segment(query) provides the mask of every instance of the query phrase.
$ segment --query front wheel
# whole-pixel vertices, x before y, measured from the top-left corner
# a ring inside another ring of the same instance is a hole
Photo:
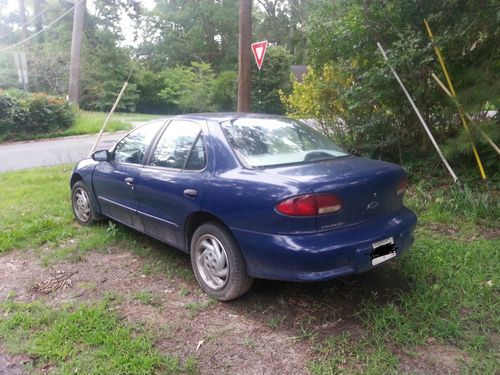
[[[223,226],[213,223],[208,223],[202,225],[195,231],[191,240],[190,250],[192,267],[198,282],[202,289],[210,296],[220,301],[226,301],[234,299],[246,293],[251,287],[253,279],[247,275],[245,263],[237,244],[229,232]]]
[[[93,224],[100,219],[100,215],[96,211],[89,192],[87,186],[81,181],[77,181],[72,188],[72,207],[74,215],[77,220],[80,224],[85,226],[89,226]]]

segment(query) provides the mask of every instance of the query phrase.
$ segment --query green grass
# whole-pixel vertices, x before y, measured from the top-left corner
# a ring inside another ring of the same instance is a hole
[[[89,250],[107,251],[114,248],[128,250],[144,258],[148,272],[156,272],[172,277],[180,277],[190,281],[194,279],[189,267],[189,259],[181,254],[154,240],[133,230],[112,222],[104,221],[100,224],[89,228],[78,225],[74,219],[71,207],[69,181],[71,173],[71,166],[50,167],[2,173],[0,175],[0,254],[17,249],[31,249],[41,257],[43,264],[47,265],[57,263],[64,260],[80,261]]]
[[[107,112],[98,112],[78,110],[75,115],[75,124],[68,129],[51,133],[28,135],[19,134],[14,137],[4,138],[0,137],[0,142],[7,141],[19,141],[70,136],[90,134],[95,134],[99,132],[107,116]],[[162,116],[158,115],[132,113],[114,113],[110,119],[104,132],[128,131],[132,129],[134,125],[133,122],[146,122]]]
[[[25,249],[44,250],[45,245],[51,249],[50,256],[57,258],[63,258],[68,255],[77,257],[90,249],[104,247],[113,241],[106,234],[105,227],[99,226],[95,228],[83,228],[75,224],[70,205],[70,198],[69,179],[71,171],[69,166],[45,168],[4,173],[0,175],[0,253],[15,249]]]
[[[155,349],[152,337],[136,328],[122,323],[118,317],[108,311],[106,304],[71,306],[59,309],[52,309],[40,303],[19,303],[8,301],[0,304],[2,315],[0,322],[0,336],[11,353],[24,353],[36,358],[34,365],[37,370],[46,365],[54,366],[56,370],[52,373],[67,374],[81,373],[86,374],[162,374],[185,373],[186,369],[177,358],[161,354]],[[190,373],[196,369],[189,363]]]
[[[79,110],[76,115],[74,126],[64,131],[61,135],[77,135],[98,133],[100,130],[108,113],[100,112],[94,112]],[[154,115],[130,113],[115,113],[111,118],[106,128],[106,132],[113,132],[123,130],[130,130],[133,126],[132,121],[148,121],[159,117],[158,115]]]

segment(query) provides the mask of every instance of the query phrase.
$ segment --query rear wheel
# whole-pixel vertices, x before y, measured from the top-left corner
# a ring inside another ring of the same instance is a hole
[[[100,219],[100,215],[97,212],[95,208],[88,189],[86,185],[81,181],[77,181],[72,188],[72,206],[74,215],[77,221],[82,225],[89,226],[93,224]]]
[[[253,282],[252,278],[248,276],[244,260],[240,251],[235,241],[231,235],[223,226],[213,223],[208,223],[200,226],[194,233],[191,242],[190,250],[192,267],[199,284],[205,292],[214,298],[221,301],[226,301],[234,299],[246,293],[250,288]]]

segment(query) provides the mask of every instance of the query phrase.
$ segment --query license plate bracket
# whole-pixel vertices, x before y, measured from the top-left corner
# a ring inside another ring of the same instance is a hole
[[[395,246],[393,237],[389,237],[389,238],[379,241],[372,243],[372,247],[373,249],[371,253],[371,261],[373,267],[392,258],[396,256],[396,250],[397,250]]]

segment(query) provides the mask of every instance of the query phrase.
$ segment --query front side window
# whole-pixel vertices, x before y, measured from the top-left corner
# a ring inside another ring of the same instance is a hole
[[[168,126],[160,138],[152,156],[150,164],[156,166],[180,169],[203,169],[205,162],[205,154],[201,132],[201,128],[199,124],[187,121],[172,121]]]
[[[326,137],[309,126],[294,120],[283,118],[241,118],[220,124],[228,142],[244,165],[253,168],[287,164],[304,163],[331,159],[348,155],[346,152]]]
[[[136,164],[141,164],[144,156],[148,147],[157,133],[166,121],[164,120],[158,120],[144,125],[134,130],[121,140],[116,146],[114,152],[113,161]]]

